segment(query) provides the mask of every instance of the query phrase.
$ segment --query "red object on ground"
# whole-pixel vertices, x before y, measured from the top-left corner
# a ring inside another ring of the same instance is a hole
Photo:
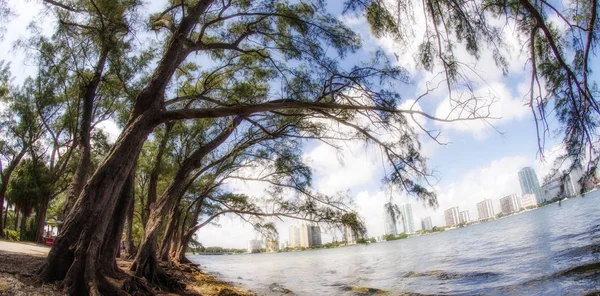
[[[54,243],[54,238],[50,237],[46,237],[45,241],[46,245],[52,246]]]

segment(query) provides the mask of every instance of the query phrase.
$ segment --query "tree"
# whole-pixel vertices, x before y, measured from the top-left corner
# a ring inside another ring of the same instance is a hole
[[[597,32],[600,24],[598,17],[598,1],[576,1],[556,3],[544,0],[524,0],[446,1],[430,0],[423,2],[406,0],[388,1],[371,0],[367,1],[348,0],[345,8],[350,11],[366,11],[366,16],[375,35],[392,37],[402,46],[409,39],[420,40],[418,61],[425,70],[434,71],[441,68],[453,106],[476,115],[478,110],[473,107],[473,82],[466,73],[473,72],[469,65],[459,60],[459,53],[465,51],[477,59],[483,50],[490,49],[498,66],[508,75],[507,58],[502,52],[503,46],[502,31],[508,26],[516,28],[516,33],[521,40],[522,51],[529,57],[524,66],[531,72],[526,100],[535,120],[538,142],[538,154],[543,158],[547,138],[552,136],[552,131],[561,136],[565,151],[556,161],[552,176],[556,175],[565,162],[569,164],[568,171],[584,169],[585,173],[579,181],[582,185],[592,179],[600,158],[597,142],[600,138],[597,129],[600,122],[597,81],[591,77],[593,53],[597,48],[600,36]],[[417,20],[421,21],[420,27],[425,28],[422,36],[417,36],[414,29]],[[456,93],[456,89],[471,94],[465,99]],[[553,117],[557,119],[556,125],[552,127]],[[463,105],[471,105],[466,111]]]
[[[428,203],[435,204],[435,196],[428,187],[425,160],[419,155],[417,137],[408,125],[406,116],[425,116],[433,120],[452,121],[457,119],[438,118],[417,110],[405,110],[397,108],[400,96],[391,90],[400,82],[406,82],[406,74],[401,69],[389,67],[382,55],[375,56],[374,62],[345,70],[329,55],[333,50],[341,58],[360,47],[359,37],[328,12],[323,1],[309,1],[293,4],[270,1],[220,1],[203,0],[195,2],[173,2],[163,13],[153,16],[152,25],[164,39],[164,48],[151,77],[145,81],[143,89],[135,94],[135,99],[122,133],[77,199],[40,273],[42,281],[62,280],[68,294],[124,294],[121,289],[112,285],[103,275],[112,275],[112,266],[105,266],[102,261],[109,252],[103,246],[120,234],[113,227],[123,214],[117,205],[127,205],[133,196],[123,193],[125,184],[136,165],[136,161],[146,140],[156,126],[171,121],[199,119],[218,119],[231,123],[220,133],[224,137],[240,123],[239,118],[279,116],[302,119],[317,137],[326,135],[322,124],[310,124],[313,119],[347,126],[356,136],[379,146],[393,171],[388,180]],[[212,64],[223,65],[223,71],[234,69],[240,63],[247,66],[224,86],[218,81],[196,87],[192,93],[170,99],[169,86],[174,85],[173,76],[192,52],[214,61],[194,71],[198,78],[208,74],[205,70]],[[158,227],[159,214],[172,207],[174,199],[165,199],[165,204],[149,217],[150,229]],[[268,84],[249,85],[243,82],[262,73]],[[392,140],[384,140],[377,136],[380,130],[396,135]],[[245,94],[237,100],[230,100],[229,93],[235,90]],[[313,210],[314,203],[299,204],[305,210]],[[367,119],[372,125],[357,124],[358,119]],[[466,120],[477,120],[480,114],[471,114]],[[137,255],[148,251],[142,247]],[[79,8],[62,5],[74,10]]]
[[[41,201],[46,198],[51,194],[52,189],[50,181],[50,172],[44,163],[36,160],[26,159],[18,166],[15,172],[15,176],[11,179],[8,194],[8,198],[22,213],[21,219],[22,219],[20,232],[21,236],[21,240],[32,240],[37,241],[37,237],[31,237],[39,234],[36,228],[26,232],[26,222],[33,209],[36,208],[38,219],[45,219],[45,210],[41,216],[39,206]],[[29,236],[29,233],[34,234]]]
[[[13,88],[10,84],[10,72],[7,64],[0,62],[0,98],[4,103],[8,103],[8,108],[2,112],[2,120],[0,123],[0,150],[2,157],[0,161],[0,217],[2,217],[4,203],[6,194],[12,174],[32,146],[41,136],[41,128],[37,117],[35,113],[35,102],[21,90]],[[0,235],[4,236],[4,227],[2,219],[0,219]],[[3,160],[7,164],[4,168],[1,166]]]

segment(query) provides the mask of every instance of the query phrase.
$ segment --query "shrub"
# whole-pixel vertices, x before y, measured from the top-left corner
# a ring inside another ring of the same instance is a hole
[[[19,241],[20,235],[18,231],[7,229],[5,229],[6,238],[11,241]]]

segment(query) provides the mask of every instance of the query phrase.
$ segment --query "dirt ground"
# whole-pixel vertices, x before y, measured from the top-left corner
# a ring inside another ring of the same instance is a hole
[[[36,271],[42,264],[47,254],[34,252],[24,253],[9,252],[0,250],[0,295],[33,296],[53,296],[64,295],[58,283],[42,284],[36,282],[34,275]],[[169,295],[195,295],[218,296],[254,296],[254,293],[235,287],[231,284],[220,280],[202,271],[194,266],[185,265],[179,266],[171,266],[163,265],[167,272],[182,282],[186,284],[186,290],[181,294],[177,294],[160,291],[154,291],[156,295],[164,296]],[[127,270],[132,262],[125,260],[118,260],[118,264],[121,269]]]

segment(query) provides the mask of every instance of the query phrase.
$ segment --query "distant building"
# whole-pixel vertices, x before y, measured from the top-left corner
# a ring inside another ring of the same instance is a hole
[[[516,194],[511,194],[504,197],[500,198],[500,208],[502,213],[507,214],[519,211],[521,208],[521,204]]]
[[[565,188],[565,195],[568,196],[576,196],[580,194],[582,187],[579,181],[583,175],[584,173],[583,171],[578,169],[574,169],[567,175],[564,186]]]
[[[433,227],[432,224],[431,216],[427,216],[429,217],[422,218],[421,221],[421,226],[422,230],[427,231],[431,231]]]
[[[536,195],[534,194],[526,194],[521,197],[521,204],[523,208],[533,207],[537,207],[538,203],[537,202]]]
[[[534,169],[530,167],[525,167],[519,171],[518,175],[523,197],[525,194],[534,194],[536,197],[537,204],[541,204],[546,199],[540,187],[538,179]]]
[[[468,210],[464,211],[461,211],[459,214],[459,219],[461,224],[465,224],[469,222],[470,222],[470,218]]]
[[[300,246],[303,247],[307,248],[308,247],[321,245],[321,236],[320,227],[311,225],[302,224],[300,227]]]
[[[447,209],[447,210],[444,211],[445,221],[447,226],[449,227],[458,225],[460,223],[459,216],[459,210],[458,206]]]
[[[280,243],[280,249],[282,249],[282,250],[287,248],[290,247],[289,242],[290,241],[284,241]]]
[[[386,203],[388,204],[385,204],[383,209],[384,223],[384,232],[386,235],[390,235],[397,236],[396,220],[394,216],[394,213],[391,212],[390,209],[392,205],[391,203]]]
[[[477,208],[479,220],[486,220],[495,217],[495,213],[491,199],[486,199],[476,204]]]
[[[561,180],[558,178],[553,178],[548,181],[542,185],[542,190],[545,197],[548,200],[558,197],[561,192],[561,188],[562,184]]]
[[[497,215],[494,211],[494,207],[492,203],[492,200],[488,198],[485,199],[477,203],[477,213],[479,216],[479,220],[486,220],[492,218],[493,218]]]
[[[409,204],[404,204],[400,206],[400,211],[402,216],[402,220],[404,233],[408,234],[416,232],[415,231],[414,222],[411,205]]]
[[[261,240],[250,240],[248,243],[248,247],[247,249],[248,253],[252,253],[261,249],[262,247],[263,241]]]
[[[347,244],[350,245],[356,244],[356,238],[351,228],[344,226],[344,238]]]
[[[289,247],[293,248],[300,247],[300,231],[298,227],[293,225],[292,224],[289,228]]]

